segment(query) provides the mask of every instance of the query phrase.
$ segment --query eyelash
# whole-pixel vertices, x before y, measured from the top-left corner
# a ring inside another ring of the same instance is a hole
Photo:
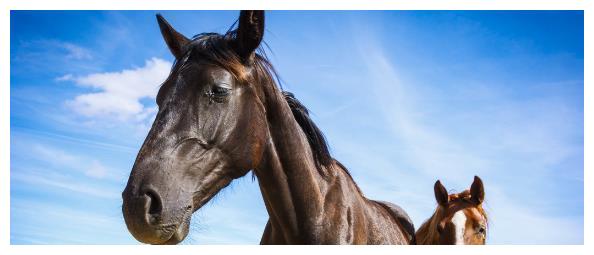
[[[214,101],[219,103],[223,102],[224,98],[230,94],[231,89],[219,86],[213,86],[211,90],[208,91],[204,94],[209,98],[209,102],[213,102]]]
[[[212,91],[215,96],[227,96],[229,94],[230,90],[230,89],[223,87],[216,86],[214,87],[213,87]]]

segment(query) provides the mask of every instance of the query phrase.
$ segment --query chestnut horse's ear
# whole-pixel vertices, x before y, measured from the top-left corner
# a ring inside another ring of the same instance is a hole
[[[484,188],[482,180],[477,176],[476,175],[470,189],[471,197],[472,201],[477,204],[481,204],[484,200],[485,192],[484,193]]]
[[[162,35],[167,45],[171,52],[175,57],[177,59],[181,59],[185,51],[185,47],[190,43],[190,39],[186,38],[185,36],[178,32],[159,14],[156,15],[160,30]]]
[[[435,197],[439,205],[444,206],[448,203],[448,193],[444,186],[443,186],[439,180],[437,180],[434,185],[434,189]]]
[[[235,44],[236,51],[237,53],[243,61],[249,61],[252,57],[255,51],[259,46],[263,38],[264,32],[264,10],[257,10],[245,11],[245,10],[240,12],[239,22]]]

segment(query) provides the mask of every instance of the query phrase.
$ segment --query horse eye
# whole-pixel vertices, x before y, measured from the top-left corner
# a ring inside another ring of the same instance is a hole
[[[226,96],[229,94],[230,89],[223,87],[218,86],[214,86],[212,90],[213,95],[217,97],[221,97]]]
[[[208,98],[210,102],[223,102],[226,96],[229,95],[231,89],[219,86],[213,86],[211,90],[205,93],[205,94]]]
[[[482,225],[480,228],[479,226],[478,233],[482,234],[485,234],[486,230]]]

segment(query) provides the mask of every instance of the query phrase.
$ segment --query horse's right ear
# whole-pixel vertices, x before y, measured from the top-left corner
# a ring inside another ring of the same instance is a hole
[[[448,203],[448,193],[444,186],[443,186],[439,180],[437,180],[434,185],[434,190],[436,201],[437,201],[439,205],[444,206]]]
[[[162,35],[169,49],[176,59],[181,59],[185,52],[185,48],[190,42],[190,40],[180,33],[175,30],[160,14],[156,15],[160,30]]]
[[[239,22],[237,30],[237,35],[235,43],[236,52],[243,61],[248,62],[252,59],[254,53],[259,46],[262,41],[264,34],[264,22],[265,16],[263,10],[242,10],[240,13]]]

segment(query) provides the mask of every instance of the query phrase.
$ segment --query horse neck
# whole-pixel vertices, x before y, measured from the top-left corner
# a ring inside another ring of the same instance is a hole
[[[416,239],[418,245],[423,245],[439,244],[439,234],[437,230],[437,226],[440,220],[443,216],[443,210],[438,207],[433,214],[428,220],[423,223],[416,233]]]
[[[266,207],[269,214],[272,227],[280,230],[288,243],[304,243],[312,241],[315,237],[311,236],[314,227],[320,218],[323,206],[323,194],[327,184],[315,167],[311,149],[305,135],[293,117],[291,111],[278,90],[273,89],[267,93],[268,95],[266,103],[270,138],[266,146],[263,158],[259,166],[254,171],[257,177]]]

